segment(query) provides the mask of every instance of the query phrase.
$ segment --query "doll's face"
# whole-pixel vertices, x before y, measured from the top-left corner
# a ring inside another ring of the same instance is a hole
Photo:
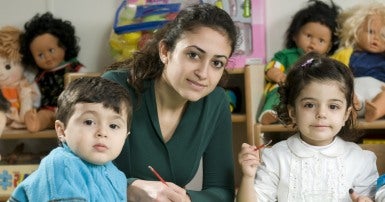
[[[2,87],[6,86],[10,87],[13,86],[17,86],[22,79],[23,77],[24,68],[20,62],[11,61],[5,58],[0,56],[0,86]]]
[[[39,67],[40,68],[44,70],[51,70],[59,66],[59,64],[63,62],[65,57],[65,50],[64,48],[59,46],[59,41],[56,37],[52,35],[47,33],[48,34],[43,34],[38,36],[31,42],[30,46],[30,50],[36,63]]]
[[[328,27],[317,22],[310,22],[302,26],[298,33],[295,35],[294,40],[298,48],[300,48],[306,53],[313,51],[322,54],[326,54],[330,49],[332,45],[331,39],[332,35],[331,31]]]
[[[385,23],[379,15],[373,15],[369,17],[368,17],[366,21],[361,25],[357,31],[357,49],[373,53],[381,53],[385,51]]]

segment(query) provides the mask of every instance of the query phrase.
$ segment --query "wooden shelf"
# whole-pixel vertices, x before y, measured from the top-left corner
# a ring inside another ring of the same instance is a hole
[[[245,68],[228,68],[226,69],[229,74],[243,74],[245,70]]]
[[[7,130],[3,131],[2,135],[0,135],[0,139],[32,139],[51,138],[57,138],[55,130],[46,130],[33,133],[28,132],[30,131],[24,130]]]
[[[233,123],[235,123],[246,122],[246,115],[244,114],[232,114],[231,118]]]

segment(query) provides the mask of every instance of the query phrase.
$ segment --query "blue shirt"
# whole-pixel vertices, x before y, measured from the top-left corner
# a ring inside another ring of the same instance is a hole
[[[103,165],[95,165],[82,160],[71,151],[67,145],[53,149],[41,162],[38,169],[17,186],[9,200],[10,202],[21,201],[39,201],[44,202],[53,200],[66,201],[107,201],[127,201],[127,197],[126,193],[127,187],[127,181],[125,175],[120,171],[110,162]]]
[[[362,77],[367,76],[375,78],[383,82],[385,82],[385,54],[382,53],[378,54],[369,53],[367,52],[355,51],[352,55],[350,59],[350,63],[349,65],[355,77]]]

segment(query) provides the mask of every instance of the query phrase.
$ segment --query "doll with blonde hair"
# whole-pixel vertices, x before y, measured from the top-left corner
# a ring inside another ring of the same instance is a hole
[[[0,95],[1,99],[0,104],[0,135],[5,127],[13,129],[25,128],[24,119],[26,112],[39,105],[40,98],[36,83],[32,82],[27,79],[25,68],[21,61],[23,56],[19,53],[20,45],[19,37],[23,33],[18,28],[10,26],[5,26],[0,29]]]
[[[355,92],[359,103],[358,114],[359,117],[365,117],[365,121],[373,121],[385,116],[385,108],[383,104],[385,101],[385,40],[385,5],[378,2],[374,2],[369,4],[362,4],[354,6],[342,12],[338,19],[340,27],[337,32],[340,38],[340,48],[332,57],[342,62],[351,68],[355,79]]]

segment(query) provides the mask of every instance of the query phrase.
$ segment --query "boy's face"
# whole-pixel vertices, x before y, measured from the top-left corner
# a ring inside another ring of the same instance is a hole
[[[120,153],[128,133],[127,126],[127,117],[126,110],[122,110],[122,114],[117,113],[111,109],[103,107],[103,104],[99,103],[79,103],[75,105],[74,113],[70,118],[66,127],[61,121],[56,121],[55,128],[60,141],[62,142],[66,142],[70,149],[82,159],[94,164],[101,165],[116,158]]]

